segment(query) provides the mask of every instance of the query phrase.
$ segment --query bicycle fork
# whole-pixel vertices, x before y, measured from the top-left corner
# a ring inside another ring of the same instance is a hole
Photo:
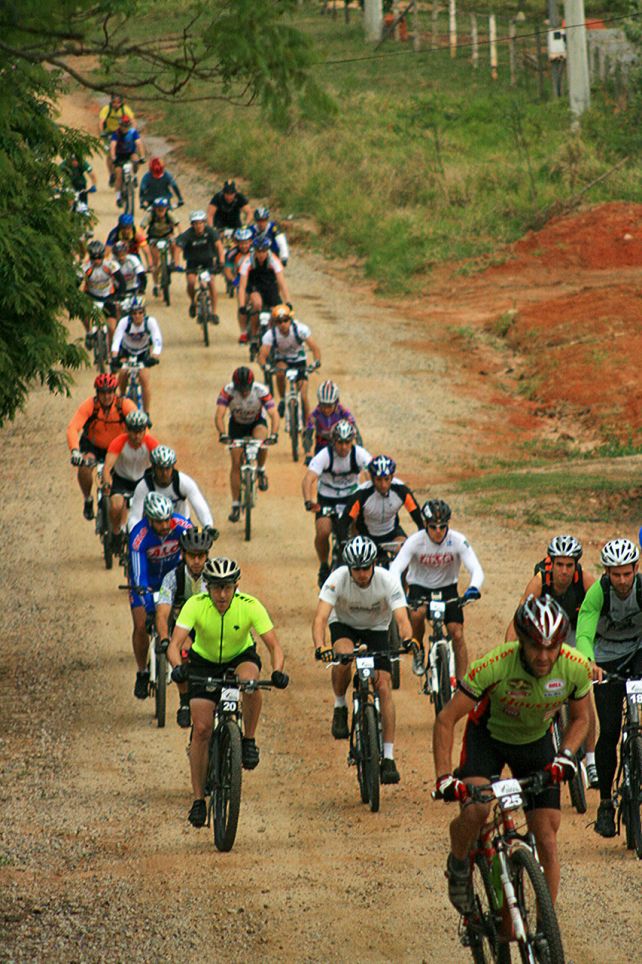
[[[514,886],[511,878],[508,860],[506,852],[503,849],[496,852],[496,857],[498,864],[498,875],[501,882],[505,906],[507,906],[516,940],[522,942],[526,940],[526,933],[524,923],[519,909]]]

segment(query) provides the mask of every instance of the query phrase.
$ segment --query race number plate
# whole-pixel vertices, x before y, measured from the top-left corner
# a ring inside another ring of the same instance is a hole
[[[240,690],[237,688],[223,688],[222,690],[221,697],[222,701],[238,702],[240,698]]]
[[[286,370],[286,376],[289,380],[296,381],[300,378],[298,369],[291,368]]]
[[[211,279],[211,275],[210,272],[205,270],[200,273],[199,277],[200,281],[204,283],[205,284],[209,283]]]
[[[430,605],[430,614],[431,618],[443,616],[445,613],[446,607],[446,603],[442,601],[431,600]]]
[[[637,704],[642,704],[642,680],[627,680],[626,685],[626,691],[628,700]]]
[[[523,800],[521,788],[518,780],[514,779],[506,779],[492,783],[492,788],[502,810],[511,810],[516,809],[522,806]]]
[[[374,669],[374,656],[357,656],[356,661],[357,669]]]

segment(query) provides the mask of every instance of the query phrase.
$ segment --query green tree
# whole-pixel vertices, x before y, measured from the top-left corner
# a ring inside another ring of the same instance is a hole
[[[284,122],[291,107],[302,103],[322,105],[325,100],[308,73],[314,58],[310,40],[288,24],[287,17],[297,0],[59,0],[0,0],[0,175],[3,186],[0,201],[0,426],[23,407],[31,387],[39,382],[55,392],[69,391],[71,373],[87,360],[83,348],[70,342],[65,322],[92,309],[89,301],[78,289],[74,257],[81,225],[59,192],[58,158],[90,149],[90,139],[57,124],[55,104],[66,82],[71,79],[90,89],[107,92],[124,91],[140,100],[207,99],[259,104],[274,122]]]

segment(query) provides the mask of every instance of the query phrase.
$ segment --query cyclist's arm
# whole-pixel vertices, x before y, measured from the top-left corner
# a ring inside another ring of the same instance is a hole
[[[569,723],[563,735],[560,751],[567,748],[575,755],[588,734],[590,715],[590,702],[588,694],[579,699],[571,699],[568,701],[569,713]]]
[[[215,426],[219,434],[225,434],[226,429],[225,422],[225,417],[228,410],[228,406],[221,404],[217,404],[215,415]]]
[[[139,160],[143,160],[145,156],[145,150],[144,143],[141,137],[139,135],[134,142],[134,148]]]
[[[594,648],[594,641],[598,623],[604,600],[603,590],[600,582],[596,581],[589,589],[580,607],[576,631],[576,649],[591,662],[595,661]]]
[[[130,509],[128,520],[128,527],[130,532],[138,522],[142,519],[144,499],[149,490],[145,482],[141,480],[136,487],[133,494]]]
[[[118,323],[112,339],[111,351],[113,359],[117,358],[120,350],[123,336],[127,326],[127,315],[118,322]]]
[[[116,134],[113,134],[110,141],[110,145],[109,149],[112,160],[115,161],[116,159],[116,152],[117,138]]]
[[[404,573],[410,564],[412,557],[412,548],[409,544],[409,540],[406,540],[389,567],[389,571],[394,574],[397,578],[401,579]]]
[[[195,513],[202,527],[207,526],[213,526],[213,519],[212,514],[208,505],[195,481],[184,473],[180,473],[181,481],[181,488]]]
[[[469,543],[465,539],[465,545],[461,557],[463,564],[470,576],[469,587],[474,587],[480,590],[484,581],[484,574],[482,568],[476,555]]]
[[[276,274],[278,288],[282,302],[286,303],[290,301],[290,298],[286,282],[285,281],[283,269]]]
[[[312,626],[312,635],[313,643],[315,648],[323,647],[325,644],[325,632],[333,607],[331,603],[319,598]]]
[[[582,579],[583,585],[585,592],[595,583],[596,577],[582,569]]]
[[[520,606],[530,594],[536,597],[541,596],[542,590],[542,575],[538,572],[530,579],[519,601]],[[506,642],[516,640],[517,635],[512,617],[506,629],[504,640]]]
[[[260,348],[258,356],[257,361],[260,366],[264,366],[268,360],[271,348],[271,346],[266,344],[262,344]]]
[[[438,777],[452,772],[452,756],[455,725],[475,707],[475,701],[458,690],[437,716],[433,731],[433,748],[435,775]]]
[[[115,444],[120,442],[119,438],[114,439],[110,445],[106,454],[103,471],[103,480],[105,485],[110,487],[112,483],[112,472],[115,464],[119,457],[125,442],[128,440],[126,434],[123,444]]]
[[[156,627],[160,640],[168,638],[169,634],[169,619],[171,612],[171,605],[164,603],[157,603],[156,608]]]
[[[217,209],[216,205],[209,203],[207,210],[207,222],[210,227],[214,227],[214,220],[216,215]]]
[[[149,318],[148,320],[151,338],[151,354],[155,357],[159,357],[162,351],[163,345],[162,335],[159,324],[155,318]]]
[[[405,604],[393,610],[393,615],[399,631],[400,637],[402,640],[411,638],[413,636],[412,627],[408,615],[408,611]]]
[[[304,500],[305,501],[315,502],[316,496],[318,477],[317,475],[313,470],[308,469],[302,480],[302,489]]]
[[[262,640],[268,649],[270,654],[271,665],[273,671],[282,671],[284,666],[285,658],[283,651],[276,634],[275,630],[272,629],[264,633],[259,634]]]
[[[315,359],[320,362],[321,360],[321,352],[320,347],[316,341],[313,338],[309,337],[304,341],[311,351]]]
[[[170,664],[174,667],[182,664],[181,651],[190,649],[192,645],[192,640],[190,636],[190,629],[177,624],[173,631],[167,653]]]
[[[94,399],[90,398],[81,404],[72,418],[68,425],[66,433],[67,443],[70,451],[78,448],[80,434],[86,422],[93,412],[94,406]]]

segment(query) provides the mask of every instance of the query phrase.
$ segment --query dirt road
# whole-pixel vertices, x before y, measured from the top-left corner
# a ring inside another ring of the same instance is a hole
[[[373,815],[358,802],[355,774],[346,767],[346,749],[328,734],[332,703],[328,674],[311,660],[310,623],[316,596],[312,522],[302,509],[299,468],[281,443],[269,456],[270,491],[260,497],[254,539],[245,545],[239,526],[229,524],[228,453],[214,441],[213,415],[218,389],[248,354],[238,344],[232,302],[221,301],[222,323],[206,350],[188,313],[181,278],[175,278],[171,310],[149,299],[166,338],[162,364],[152,372],[154,434],[178,451],[179,465],[199,481],[223,533],[216,548],[240,560],[243,586],[267,604],[286,650],[291,688],[266,695],[259,733],[262,765],[244,779],[241,821],[235,849],[226,856],[215,851],[207,830],[194,831],[185,819],[191,801],[184,733],[174,725],[175,695],[171,694],[169,727],[157,731],[149,704],[134,700],[129,612],[117,572],[105,573],[92,527],[82,519],[80,494],[66,455],[63,429],[76,407],[91,392],[92,372],[82,372],[71,400],[35,391],[25,414],[3,432],[2,511],[5,552],[1,682],[4,713],[0,879],[2,890],[0,960],[13,961],[355,961],[466,961],[457,937],[457,916],[447,902],[443,871],[451,810],[430,800],[434,774],[430,749],[432,714],[406,669],[398,701],[396,753],[403,782],[384,789],[381,812]],[[439,321],[421,327],[394,307],[374,305],[365,287],[349,286],[337,270],[295,251],[288,274],[298,315],[311,326],[323,349],[322,375],[339,381],[343,399],[357,413],[370,452],[390,452],[417,494],[451,496],[447,482],[484,452],[504,450],[521,433],[519,400],[500,411],[492,390],[470,401],[465,360],[419,351],[415,342],[438,343]],[[587,828],[594,806],[582,819],[565,807],[560,843],[563,865],[559,913],[569,961],[624,962],[639,956],[640,866],[618,841],[604,841]],[[503,524],[501,519],[475,517],[458,497],[453,523],[469,535],[487,573],[483,601],[467,610],[466,625],[473,656],[498,641],[541,548],[530,531]],[[117,214],[99,159],[96,207],[103,237]],[[203,207],[213,188],[173,162],[189,205]],[[96,111],[79,99],[64,104],[65,122],[92,127]],[[457,307],[456,289],[435,306],[435,318]],[[581,533],[589,544],[610,534],[590,526]]]

